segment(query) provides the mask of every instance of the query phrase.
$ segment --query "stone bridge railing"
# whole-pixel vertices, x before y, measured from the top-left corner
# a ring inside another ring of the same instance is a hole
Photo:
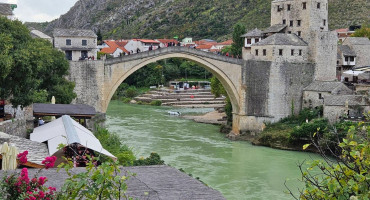
[[[154,57],[162,55],[174,53],[178,53],[189,54],[197,56],[204,57],[229,63],[243,65],[244,61],[243,59],[238,59],[216,54],[195,49],[187,47],[175,46],[174,47],[170,47],[162,48],[156,50],[148,51],[143,52],[119,57],[105,60],[105,65],[109,65],[119,63],[126,62],[134,60],[143,59],[151,57]]]

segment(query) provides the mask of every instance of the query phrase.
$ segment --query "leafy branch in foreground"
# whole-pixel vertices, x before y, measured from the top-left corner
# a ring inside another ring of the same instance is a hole
[[[370,127],[362,122],[354,126],[351,126],[348,131],[347,137],[340,141],[339,137],[335,129],[333,133],[337,136],[335,140],[331,139],[319,138],[317,139],[313,137],[320,137],[319,134],[314,134],[311,139],[313,146],[317,148],[324,160],[315,160],[308,162],[309,166],[306,170],[304,167],[305,162],[299,163],[298,166],[302,175],[302,181],[305,185],[304,189],[298,192],[301,194],[297,198],[288,187],[289,193],[296,199],[310,200],[317,199],[347,199],[353,200],[358,199],[370,199],[370,176],[369,172],[370,168],[370,160],[369,156],[370,152],[369,139]],[[336,143],[335,147],[333,149],[333,143]],[[306,148],[310,145],[305,145],[304,148]],[[320,144],[315,141],[321,141]]]

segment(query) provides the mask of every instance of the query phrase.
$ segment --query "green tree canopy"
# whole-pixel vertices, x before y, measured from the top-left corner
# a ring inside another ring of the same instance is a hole
[[[64,78],[68,73],[69,69],[69,64],[63,53],[53,48],[51,43],[42,39],[33,39],[30,35],[29,30],[19,21],[12,21],[0,16],[0,98],[9,99],[13,106],[20,105],[24,107],[44,98],[40,98],[40,94],[50,100],[52,96],[56,96],[56,103],[69,103],[77,96],[73,91],[75,85]]]
[[[240,24],[236,24],[234,28],[234,30],[232,36],[233,41],[232,46],[232,52],[234,56],[241,56],[242,54],[242,50],[244,43],[244,38],[240,37],[245,33],[245,28],[244,26]]]
[[[352,35],[352,37],[366,37],[370,39],[370,25],[365,25],[361,28],[356,30]]]

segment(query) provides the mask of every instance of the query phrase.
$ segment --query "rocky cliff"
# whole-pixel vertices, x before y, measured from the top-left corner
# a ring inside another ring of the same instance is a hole
[[[104,38],[137,38],[141,37],[150,38],[171,38],[176,35],[180,37],[191,36],[196,39],[205,38],[209,38],[222,40],[230,37],[232,31],[232,27],[238,22],[244,24],[248,30],[256,27],[261,29],[270,25],[270,0],[172,0],[79,0],[69,11],[58,19],[53,21],[48,24],[42,24],[41,29],[50,34],[54,28],[77,28],[92,29],[97,32],[100,29],[103,34]],[[331,29],[346,27],[353,24],[359,24],[370,23],[370,0],[329,0],[329,24]]]

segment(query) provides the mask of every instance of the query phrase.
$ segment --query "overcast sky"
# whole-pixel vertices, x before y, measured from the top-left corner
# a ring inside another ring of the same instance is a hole
[[[41,22],[50,21],[57,18],[61,15],[66,13],[78,0],[0,0],[0,2],[5,3],[12,3],[17,4],[17,8],[14,11],[16,18],[24,22]]]

